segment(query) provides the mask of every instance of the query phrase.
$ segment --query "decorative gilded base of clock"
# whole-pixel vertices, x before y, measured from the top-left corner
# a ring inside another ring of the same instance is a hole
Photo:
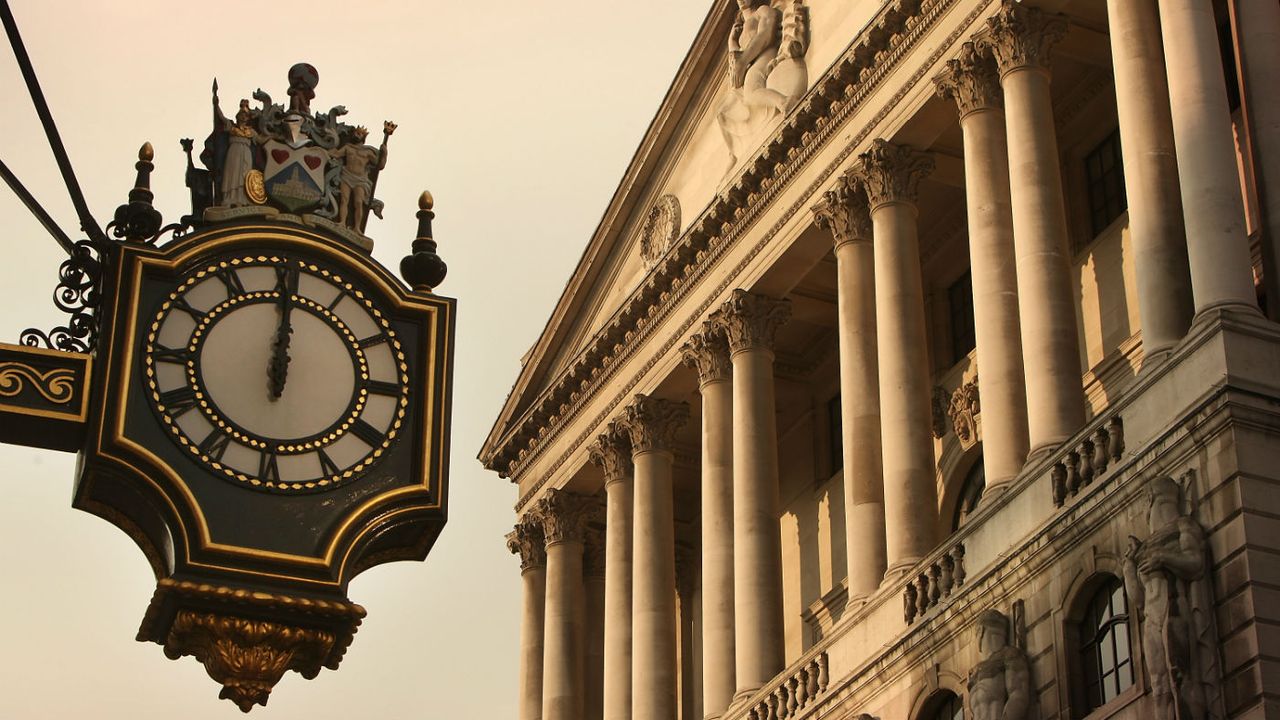
[[[357,604],[297,597],[168,579],[161,579],[138,633],[138,640],[160,643],[171,660],[190,655],[202,663],[210,677],[223,686],[218,698],[231,700],[246,714],[256,705],[266,705],[273,688],[288,670],[313,680],[322,668],[337,669],[366,611]]]

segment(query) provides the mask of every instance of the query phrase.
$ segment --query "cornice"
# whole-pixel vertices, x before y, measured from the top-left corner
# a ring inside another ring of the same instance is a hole
[[[759,215],[866,100],[940,19],[962,0],[892,0],[821,78],[753,160],[746,163],[742,175],[696,219],[562,376],[549,387],[481,461],[507,478],[517,476],[558,437],[592,397],[632,355],[689,292],[758,219]],[[594,428],[615,413],[619,404],[629,398],[640,379],[679,342],[729,288],[734,278],[765,248],[797,212],[806,212],[813,195],[836,173],[905,96],[913,90],[995,1],[980,2],[960,25],[847,142],[841,151],[772,227],[768,229],[720,285],[668,338],[587,427]],[[552,467],[519,500],[516,507],[522,507],[593,433],[589,429],[562,450]]]

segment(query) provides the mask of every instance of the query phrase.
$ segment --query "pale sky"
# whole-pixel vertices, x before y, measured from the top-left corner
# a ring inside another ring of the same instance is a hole
[[[449,524],[426,562],[383,565],[355,579],[349,596],[370,612],[340,668],[309,682],[290,672],[252,718],[514,718],[520,598],[519,565],[502,540],[513,522],[514,486],[482,468],[474,458],[518,371],[518,360],[537,337],[710,5],[678,0],[629,3],[589,0],[465,2],[437,0],[337,2],[164,2],[157,0],[9,0],[91,208],[104,226],[132,186],[137,148],[146,139],[155,145],[154,202],[169,222],[190,211],[179,138],[202,140],[210,130],[209,84],[216,75],[225,108],[259,87],[283,99],[288,67],[310,61],[320,73],[314,107],[347,106],[347,122],[369,126],[375,139],[385,118],[399,123],[378,188],[387,219],[369,221],[377,259],[396,268],[415,233],[415,197],[427,187],[436,197],[435,235],[451,271],[439,292],[459,299]],[[158,645],[133,640],[155,585],[146,560],[130,539],[105,521],[70,508],[75,456],[0,445],[0,565],[5,572],[0,601],[0,718],[229,718],[242,716],[193,658],[169,661]],[[0,340],[16,343],[23,328],[63,323],[51,300],[62,252],[5,187],[0,188],[5,255],[0,263]],[[8,46],[0,50],[0,155],[73,238],[79,227]]]

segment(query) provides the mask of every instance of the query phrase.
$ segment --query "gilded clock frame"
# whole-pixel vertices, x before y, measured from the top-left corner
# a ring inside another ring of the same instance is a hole
[[[146,487],[167,518],[166,524],[183,541],[161,549],[131,520],[88,496],[98,477],[91,473],[82,475],[76,489],[76,504],[115,524],[132,537],[150,559],[158,578],[179,568],[208,573],[255,577],[322,589],[342,590],[355,574],[383,562],[424,557],[444,524],[448,481],[448,455],[455,300],[406,290],[396,278],[372,260],[353,260],[359,253],[336,239],[296,225],[246,223],[191,235],[158,249],[141,246],[122,246],[109,270],[116,293],[106,311],[117,326],[111,329],[111,349],[93,394],[99,411],[93,415],[85,454],[106,461]],[[144,365],[134,360],[138,334],[140,292],[144,271],[176,275],[204,259],[277,246],[283,253],[293,248],[326,259],[369,287],[379,289],[389,314],[416,315],[431,346],[424,349],[416,372],[421,394],[421,452],[415,464],[421,469],[418,482],[366,498],[344,515],[316,554],[283,553],[216,542],[191,488],[174,468],[125,435],[125,408],[105,403],[107,392],[122,399]],[[362,549],[389,528],[425,523],[430,527],[415,544],[366,555]]]

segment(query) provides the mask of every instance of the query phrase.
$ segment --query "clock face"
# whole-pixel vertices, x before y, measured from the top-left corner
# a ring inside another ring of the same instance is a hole
[[[281,491],[322,490],[356,479],[381,458],[396,439],[408,409],[407,364],[399,342],[388,321],[368,297],[334,272],[296,257],[257,255],[225,258],[188,273],[156,313],[145,340],[145,375],[154,412],[180,446],[217,474],[250,487]]]

